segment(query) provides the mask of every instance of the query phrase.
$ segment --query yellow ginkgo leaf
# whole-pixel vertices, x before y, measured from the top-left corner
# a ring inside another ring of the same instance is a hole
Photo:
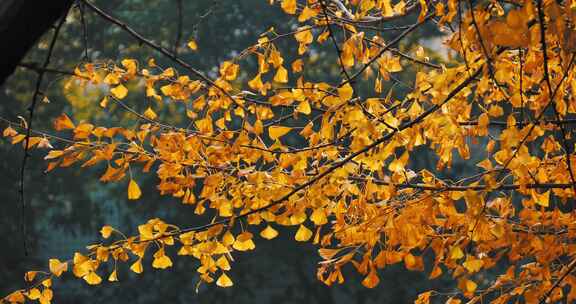
[[[363,285],[368,288],[372,288],[376,287],[379,283],[380,281],[375,269],[372,269],[367,277],[362,281],[362,285]]]
[[[353,89],[349,83],[346,83],[346,84],[341,87],[340,87],[337,89],[338,93],[339,96],[342,101],[347,101],[351,99],[353,95]]]
[[[305,6],[298,18],[299,23],[300,22],[304,22],[318,14],[318,11],[314,10],[307,6]]]
[[[548,207],[549,205],[550,194],[550,190],[547,191],[543,193],[539,193],[534,189],[533,188],[531,192],[532,196],[532,200],[539,205],[543,206],[544,207]]]
[[[228,259],[223,255],[216,261],[216,266],[217,266],[221,269],[225,271],[227,271],[231,269]]]
[[[287,13],[290,14],[294,14],[296,13],[297,5],[297,1],[295,0],[282,0],[281,4],[281,8]]]
[[[54,120],[53,126],[56,131],[60,131],[66,129],[74,129],[75,127],[74,123],[71,120],[66,114],[62,113],[59,117]]]
[[[141,258],[136,261],[136,262],[131,265],[130,269],[134,272],[138,274],[142,273],[143,271],[143,267]]]
[[[51,272],[52,273],[56,276],[59,277],[63,272],[67,271],[68,267],[68,266],[67,262],[61,262],[57,259],[50,259],[49,262],[49,268]]]
[[[122,99],[126,97],[128,93],[128,89],[123,85],[121,84],[110,90],[110,91],[113,96],[118,99]]]
[[[188,42],[187,46],[192,50],[195,51],[197,51],[198,47],[196,41],[192,39]]]
[[[312,231],[305,226],[301,224],[295,236],[295,240],[300,242],[304,242],[309,240],[312,236],[313,235]]]
[[[28,293],[27,295],[29,299],[34,300],[36,300],[40,298],[41,297],[41,293],[39,289],[37,288],[32,288]]]
[[[464,254],[462,250],[459,246],[453,246],[450,252],[450,259],[456,260],[464,257]]]
[[[470,280],[466,280],[465,285],[465,291],[472,293],[473,292],[477,289],[477,285],[474,281]]]
[[[131,179],[129,183],[128,192],[128,199],[130,200],[134,200],[139,199],[141,195],[141,191],[138,185],[135,181]]]
[[[152,266],[155,268],[161,269],[165,269],[170,267],[173,265],[171,259],[167,256],[165,255],[158,258],[154,259]]]
[[[287,69],[282,66],[280,66],[277,71],[274,77],[274,81],[280,83],[287,83],[288,81],[288,73]]]
[[[260,232],[260,236],[268,240],[273,239],[278,236],[278,232],[274,228],[269,225],[265,228],[265,229]]]
[[[308,101],[306,100],[304,100],[297,106],[296,111],[307,115],[311,113],[311,107]]]
[[[481,270],[484,263],[481,259],[472,258],[468,258],[463,264],[463,265],[470,273],[474,273],[479,271]]]
[[[282,126],[272,126],[268,129],[269,133],[269,137],[273,140],[276,140],[281,137],[285,135],[289,132],[290,132],[291,128]]]
[[[107,225],[106,225],[101,228],[100,232],[103,238],[107,239],[108,238],[109,238],[114,229],[111,226]]]
[[[148,107],[146,111],[145,111],[143,115],[146,117],[151,120],[155,120],[157,118],[157,114],[155,113],[151,107]]]
[[[233,283],[231,279],[224,273],[222,273],[222,274],[218,279],[216,282],[217,285],[221,287],[229,287],[233,286]]]
[[[327,219],[326,214],[323,208],[318,208],[313,211],[310,217],[310,219],[315,225],[319,226],[328,223]]]
[[[298,59],[294,61],[291,66],[294,73],[298,73],[302,71],[304,63],[302,59]]]
[[[6,137],[10,137],[14,136],[18,134],[18,132],[11,127],[9,125],[3,132],[3,136]]]
[[[117,276],[117,272],[115,269],[110,275],[108,278],[108,281],[113,282],[119,281],[118,280]]]
[[[102,280],[100,276],[99,276],[93,271],[92,271],[85,276],[83,278],[88,284],[92,285],[96,285],[100,284]]]
[[[242,241],[237,239],[234,243],[233,246],[234,249],[240,251],[244,251],[253,250],[255,247],[255,245],[252,239],[246,240],[247,241]]]
[[[36,271],[30,271],[26,272],[24,277],[26,282],[32,282],[36,276],[38,272]]]

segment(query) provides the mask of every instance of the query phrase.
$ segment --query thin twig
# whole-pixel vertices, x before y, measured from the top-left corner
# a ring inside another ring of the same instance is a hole
[[[47,54],[42,66],[42,70],[37,71],[38,76],[37,77],[35,89],[31,103],[27,110],[29,114],[28,117],[26,136],[24,142],[24,151],[21,164],[19,192],[21,203],[21,230],[23,239],[24,253],[28,257],[27,234],[26,224],[25,221],[27,209],[25,195],[25,176],[27,161],[30,156],[28,151],[29,147],[36,105],[40,95],[43,95],[40,90],[45,71],[50,62],[52,55],[58,36],[60,30],[66,19],[68,12],[66,12],[61,18],[54,30],[53,36],[49,46]]]
[[[193,67],[189,64],[181,59],[165,48],[144,37],[122,21],[112,16],[87,0],[81,0],[95,13],[104,19],[118,26],[140,42],[159,52],[167,58],[181,66],[193,74],[221,92],[232,101],[235,101],[234,97],[227,91],[223,88],[219,86],[211,79],[198,70]]]
[[[173,51],[174,55],[177,56],[178,54],[178,49],[180,45],[181,41],[182,34],[183,28],[183,4],[182,0],[176,0],[177,10],[177,23],[176,36]]]

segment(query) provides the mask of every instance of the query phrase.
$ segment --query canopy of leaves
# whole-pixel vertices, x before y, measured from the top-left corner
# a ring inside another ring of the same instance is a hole
[[[143,36],[104,8],[84,0],[80,6],[157,53],[142,61],[128,55],[116,60],[89,58],[74,67],[62,85],[65,92],[81,90],[88,96],[74,96],[74,102],[93,104],[85,116],[60,114],[53,121],[54,132],[41,132],[31,127],[33,110],[27,120],[9,121],[2,134],[13,144],[23,144],[24,149],[46,149],[47,172],[63,167],[101,167],[100,182],[123,184],[125,199],[137,201],[147,194],[139,178],[154,174],[158,194],[180,201],[205,223],[170,223],[156,217],[140,223],[132,235],[108,224],[100,229],[102,239],[68,260],[50,259],[47,272],[26,272],[27,287],[5,296],[4,301],[18,303],[28,299],[48,303],[52,298],[52,281],[69,272],[92,286],[117,279],[120,267],[139,274],[150,268],[170,269],[179,255],[194,260],[200,284],[233,287],[235,281],[230,272],[239,253],[253,250],[260,239],[275,239],[285,225],[295,241],[316,244],[320,258],[316,278],[327,285],[345,282],[344,269],[355,269],[366,288],[379,286],[381,274],[397,263],[409,270],[425,272],[431,280],[449,276],[458,288],[451,291],[431,290],[420,294],[415,303],[428,303],[432,298],[450,303],[493,301],[497,303],[520,300],[531,303],[562,300],[572,302],[576,297],[576,280],[571,274],[576,266],[573,246],[575,181],[572,130],[576,108],[574,3],[570,1],[486,1],[292,0],[270,1],[284,12],[292,27],[266,29],[251,46],[231,52],[208,73],[178,56],[180,45],[172,49]],[[446,36],[444,56],[434,56],[414,37],[429,22]],[[203,51],[202,39],[187,39],[190,55]],[[123,116],[116,124],[107,124],[98,114]]]

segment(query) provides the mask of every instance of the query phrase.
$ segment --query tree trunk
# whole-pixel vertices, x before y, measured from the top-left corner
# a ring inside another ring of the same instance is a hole
[[[17,66],[29,50],[48,29],[62,16],[67,12],[74,0],[0,0],[0,86],[12,74]]]

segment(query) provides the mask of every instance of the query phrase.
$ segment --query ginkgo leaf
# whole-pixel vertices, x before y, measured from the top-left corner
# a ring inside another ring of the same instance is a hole
[[[230,264],[227,258],[223,255],[218,258],[216,262],[216,266],[217,266],[221,269],[225,271],[227,271],[231,269]]]
[[[465,291],[472,293],[473,292],[477,289],[477,285],[474,281],[470,280],[466,280],[465,283]]]
[[[89,284],[92,285],[96,285],[100,284],[102,280],[100,276],[99,276],[93,271],[92,271],[82,278]]]
[[[294,73],[298,73],[302,71],[304,63],[302,59],[298,59],[294,61],[291,66]]]
[[[50,270],[55,276],[59,277],[63,272],[67,271],[68,267],[68,263],[66,262],[61,262],[57,259],[50,259],[49,262],[49,266]]]
[[[261,74],[257,74],[253,79],[248,82],[249,87],[255,90],[259,90],[264,87],[264,85],[261,79]]]
[[[48,303],[53,299],[53,293],[52,289],[46,288],[44,289],[43,289],[40,296],[39,301],[41,304]]]
[[[100,232],[102,236],[102,237],[106,239],[110,237],[111,233],[115,230],[111,227],[112,226],[106,225],[101,228]]]
[[[127,95],[128,93],[128,89],[123,85],[121,84],[111,89],[110,92],[115,98],[120,99],[124,99]]]
[[[304,100],[297,106],[296,111],[307,115],[311,113],[311,107],[308,101],[306,100]]]
[[[269,225],[267,225],[267,226],[265,229],[260,232],[260,236],[268,240],[273,239],[278,236],[278,231]]]
[[[281,7],[286,13],[291,14],[295,14],[296,12],[297,5],[297,1],[295,0],[281,0]]]
[[[539,205],[543,206],[544,207],[549,207],[550,194],[550,190],[547,191],[542,193],[537,193],[539,192],[535,189],[531,189],[533,190],[531,192],[533,201]]]
[[[450,258],[456,260],[464,257],[464,254],[462,250],[459,246],[453,246],[450,252]]]
[[[281,126],[272,126],[268,128],[269,136],[272,140],[276,140],[285,135],[292,130],[290,129],[292,128]]]
[[[191,50],[196,51],[197,51],[198,47],[197,44],[195,40],[191,39],[187,44],[187,45]]]
[[[28,293],[28,298],[32,300],[36,300],[40,298],[41,297],[41,293],[39,289],[37,288],[32,288]]]
[[[115,268],[112,273],[109,275],[108,280],[108,281],[112,282],[116,282],[118,281],[117,272]]]
[[[75,127],[74,123],[71,120],[66,114],[62,113],[59,117],[54,120],[53,126],[56,131],[60,131],[66,129],[74,129]]]
[[[313,235],[312,231],[303,225],[300,225],[295,236],[295,240],[301,242],[305,242],[309,240],[312,236]]]
[[[310,217],[310,219],[314,224],[318,226],[326,224],[328,222],[326,214],[323,208],[316,208],[312,213]]]
[[[131,179],[129,183],[128,190],[128,199],[130,200],[134,200],[139,199],[141,195],[141,191],[138,185],[135,181]]]
[[[29,282],[33,281],[37,274],[37,271],[29,271],[27,272],[26,272],[24,277],[25,279],[25,281]]]
[[[239,71],[239,65],[234,63],[230,61],[224,61],[220,66],[219,72],[225,79],[230,81],[236,79]]]
[[[155,113],[151,107],[148,107],[144,113],[143,115],[151,120],[155,120],[157,118],[157,114]]]
[[[221,287],[229,287],[233,286],[233,283],[231,279],[225,274],[227,273],[222,273],[216,282],[217,285]]]
[[[167,256],[165,254],[154,259],[153,262],[152,266],[155,268],[161,269],[165,269],[170,267],[173,265],[171,259]]]
[[[363,285],[368,288],[373,288],[377,286],[379,284],[380,280],[375,270],[373,269],[372,269],[367,277],[362,281],[362,285]]]
[[[138,260],[131,265],[130,270],[131,270],[136,273],[139,274],[143,272],[143,267],[141,258],[138,259]]]
[[[313,17],[315,17],[318,13],[318,11],[310,8],[311,7],[305,6],[298,18],[299,23],[300,22],[304,22],[308,20]]]
[[[280,66],[277,71],[274,77],[274,81],[280,83],[287,83],[288,81],[288,73],[287,69],[282,66]]]
[[[18,134],[18,132],[11,127],[9,125],[5,130],[4,128],[3,135],[5,137],[10,137],[14,136]]]
[[[352,86],[348,83],[346,83],[346,84],[338,88],[338,94],[341,100],[343,101],[347,101],[351,99],[353,95],[353,90]]]
[[[473,258],[468,258],[463,264],[463,265],[470,273],[474,273],[477,272],[483,268],[481,267],[485,264],[484,263],[482,260]]]

